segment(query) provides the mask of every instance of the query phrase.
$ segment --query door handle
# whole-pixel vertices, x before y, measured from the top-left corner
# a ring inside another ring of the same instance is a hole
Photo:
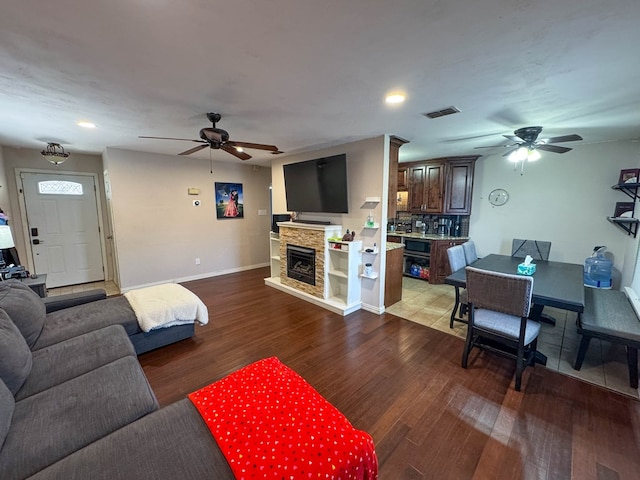
[[[32,242],[33,245],[38,245],[42,243],[44,243],[44,241],[42,240],[37,239],[33,239]]]

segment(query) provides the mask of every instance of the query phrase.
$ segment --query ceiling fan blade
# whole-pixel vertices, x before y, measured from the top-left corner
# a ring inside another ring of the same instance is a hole
[[[159,139],[172,140],[187,141],[201,143],[207,143],[201,140],[190,139],[178,138],[162,137],[148,136],[140,136],[137,138],[150,139]]]
[[[571,148],[547,144],[543,144],[541,145],[537,145],[535,149],[547,151],[555,153],[565,153],[573,149]]]
[[[507,147],[511,147],[515,145],[513,144],[505,144],[503,145],[496,145],[484,146],[474,147],[475,149],[486,148],[494,148]]]
[[[228,141],[224,144],[234,147],[235,146],[245,148],[273,151],[278,151],[277,147],[273,145],[260,144],[236,141]]]
[[[189,155],[196,152],[208,147],[208,144],[204,144],[192,148],[183,152],[179,153],[178,155],[184,156],[185,155]]]
[[[224,145],[219,148],[231,154],[242,160],[247,160],[253,157],[244,152],[239,152],[235,147],[227,145]]]
[[[576,134],[573,134],[569,135],[554,137],[547,139],[546,138],[546,143],[557,143],[575,141],[583,140],[584,139],[580,136]]]
[[[504,135],[502,136],[513,142],[522,142],[523,140],[523,139],[517,136],[511,135]]]

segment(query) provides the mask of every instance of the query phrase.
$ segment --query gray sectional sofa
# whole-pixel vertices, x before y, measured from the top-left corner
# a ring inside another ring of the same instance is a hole
[[[161,410],[136,357],[135,338],[141,332],[131,322],[130,311],[123,297],[105,299],[101,292],[44,301],[18,280],[0,282],[0,479],[167,479],[234,478],[225,459],[195,407],[186,398]],[[155,340],[138,336],[139,345],[154,345]]]

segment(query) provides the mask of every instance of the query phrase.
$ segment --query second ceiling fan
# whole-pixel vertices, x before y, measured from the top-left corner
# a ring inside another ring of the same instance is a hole
[[[515,130],[513,135],[502,135],[513,143],[474,148],[486,148],[511,147],[502,156],[509,156],[524,147],[529,151],[540,150],[563,154],[573,149],[571,148],[551,144],[555,143],[559,143],[583,140],[580,135],[575,134],[553,137],[546,139],[542,139],[538,140],[538,136],[542,131],[543,127],[539,126],[534,126],[530,127],[525,127]]]
[[[212,123],[212,127],[202,128],[199,133],[200,139],[192,139],[148,136],[139,136],[139,138],[187,141],[201,144],[178,154],[179,155],[189,155],[208,147],[212,149],[220,149],[242,160],[249,160],[251,156],[243,151],[244,148],[263,150],[269,151],[273,154],[278,154],[283,153],[274,145],[261,144],[229,140],[229,133],[222,129],[216,127],[216,123],[222,119],[220,113],[207,113],[207,117]]]

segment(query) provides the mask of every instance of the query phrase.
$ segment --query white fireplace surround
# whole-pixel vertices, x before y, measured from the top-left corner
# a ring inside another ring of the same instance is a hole
[[[347,242],[342,249],[330,248],[329,238],[342,238],[342,225],[323,225],[292,222],[278,222],[280,237],[271,236],[271,253],[272,265],[271,277],[265,279],[265,284],[328,309],[343,316],[361,308],[360,279],[362,241]],[[315,286],[287,277],[286,260],[286,244],[315,249]]]

